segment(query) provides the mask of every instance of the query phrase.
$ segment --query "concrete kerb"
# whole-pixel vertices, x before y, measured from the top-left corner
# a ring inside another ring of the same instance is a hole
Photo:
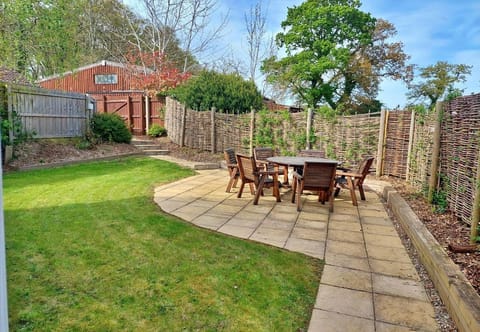
[[[480,297],[461,271],[456,264],[455,265],[444,250],[412,210],[400,194],[390,187],[385,187],[383,191],[383,196],[386,201],[388,206],[407,234],[418,252],[421,260],[448,310],[451,316],[456,323],[459,331],[480,331]]]

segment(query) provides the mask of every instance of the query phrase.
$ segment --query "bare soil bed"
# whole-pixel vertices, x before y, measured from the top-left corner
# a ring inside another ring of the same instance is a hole
[[[424,197],[414,192],[404,181],[390,180],[393,185],[406,201],[419,218],[444,249],[455,264],[456,263],[478,293],[480,295],[480,250],[469,253],[456,253],[449,249],[449,245],[466,245],[470,243],[470,227],[466,224],[456,218],[453,214],[448,211],[442,214],[434,213]]]
[[[46,139],[42,140],[32,140],[21,144],[15,147],[14,158],[3,168],[8,171],[27,167],[47,165],[51,164],[109,157],[125,154],[141,152],[136,147],[130,144],[99,144],[92,147],[83,149],[79,148],[80,141],[65,139]]]

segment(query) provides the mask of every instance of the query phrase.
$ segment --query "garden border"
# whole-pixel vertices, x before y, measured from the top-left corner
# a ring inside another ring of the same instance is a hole
[[[480,297],[461,271],[456,264],[452,261],[439,243],[431,234],[407,203],[396,190],[391,187],[385,187],[383,191],[383,196],[386,201],[388,206],[407,234],[418,252],[420,258],[435,286],[442,300],[451,316],[457,325],[459,331],[480,331]]]
[[[82,159],[64,161],[58,162],[39,164],[27,166],[17,167],[19,168],[13,168],[12,171],[24,171],[42,169],[57,167],[65,166],[84,163],[88,162],[101,161],[107,161],[122,158],[136,156],[145,156],[144,152],[128,152],[130,153],[125,153],[108,156],[101,157],[97,157]]]

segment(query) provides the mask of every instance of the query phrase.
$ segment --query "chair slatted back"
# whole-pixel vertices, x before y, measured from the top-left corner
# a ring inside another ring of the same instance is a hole
[[[268,147],[258,147],[254,148],[254,154],[255,160],[266,161],[267,159],[267,158],[275,156],[274,155],[274,151],[272,148]]]
[[[327,190],[333,187],[335,178],[337,163],[329,163],[305,162],[304,167],[303,173],[304,181],[304,189],[311,190],[315,189],[319,189]]]
[[[325,158],[325,154],[324,151],[318,150],[300,150],[298,154],[299,156],[304,157],[310,157]]]
[[[236,157],[237,162],[239,167],[240,175],[240,176],[245,183],[251,182],[256,183],[256,182],[258,178],[258,171],[254,157],[241,154],[237,154]]]
[[[358,174],[362,174],[362,177],[360,178],[356,178],[355,181],[355,185],[363,184],[363,182],[366,177],[369,173],[374,159],[373,157],[366,157],[366,158],[362,160],[363,161],[359,164],[358,173]]]
[[[232,148],[228,148],[224,150],[224,158],[227,164],[237,164],[237,162],[234,149]]]

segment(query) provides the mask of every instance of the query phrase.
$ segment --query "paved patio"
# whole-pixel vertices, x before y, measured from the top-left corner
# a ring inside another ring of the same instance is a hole
[[[434,318],[434,311],[416,271],[378,195],[367,187],[366,202],[360,201],[358,207],[352,205],[348,191],[343,190],[335,202],[335,211],[329,214],[328,207],[317,202],[315,195],[303,196],[303,208],[300,213],[296,211],[295,205],[290,202],[291,192],[282,188],[282,202],[276,203],[268,189],[256,207],[252,203],[253,198],[247,187],[242,198],[236,198],[236,187],[232,193],[225,193],[228,177],[225,169],[199,171],[198,175],[156,188],[154,200],[165,211],[198,226],[241,238],[247,239],[298,252],[325,260],[326,264],[322,276],[309,328],[309,332],[318,331],[435,331],[440,330]],[[380,191],[383,184],[367,177],[366,186]]]

